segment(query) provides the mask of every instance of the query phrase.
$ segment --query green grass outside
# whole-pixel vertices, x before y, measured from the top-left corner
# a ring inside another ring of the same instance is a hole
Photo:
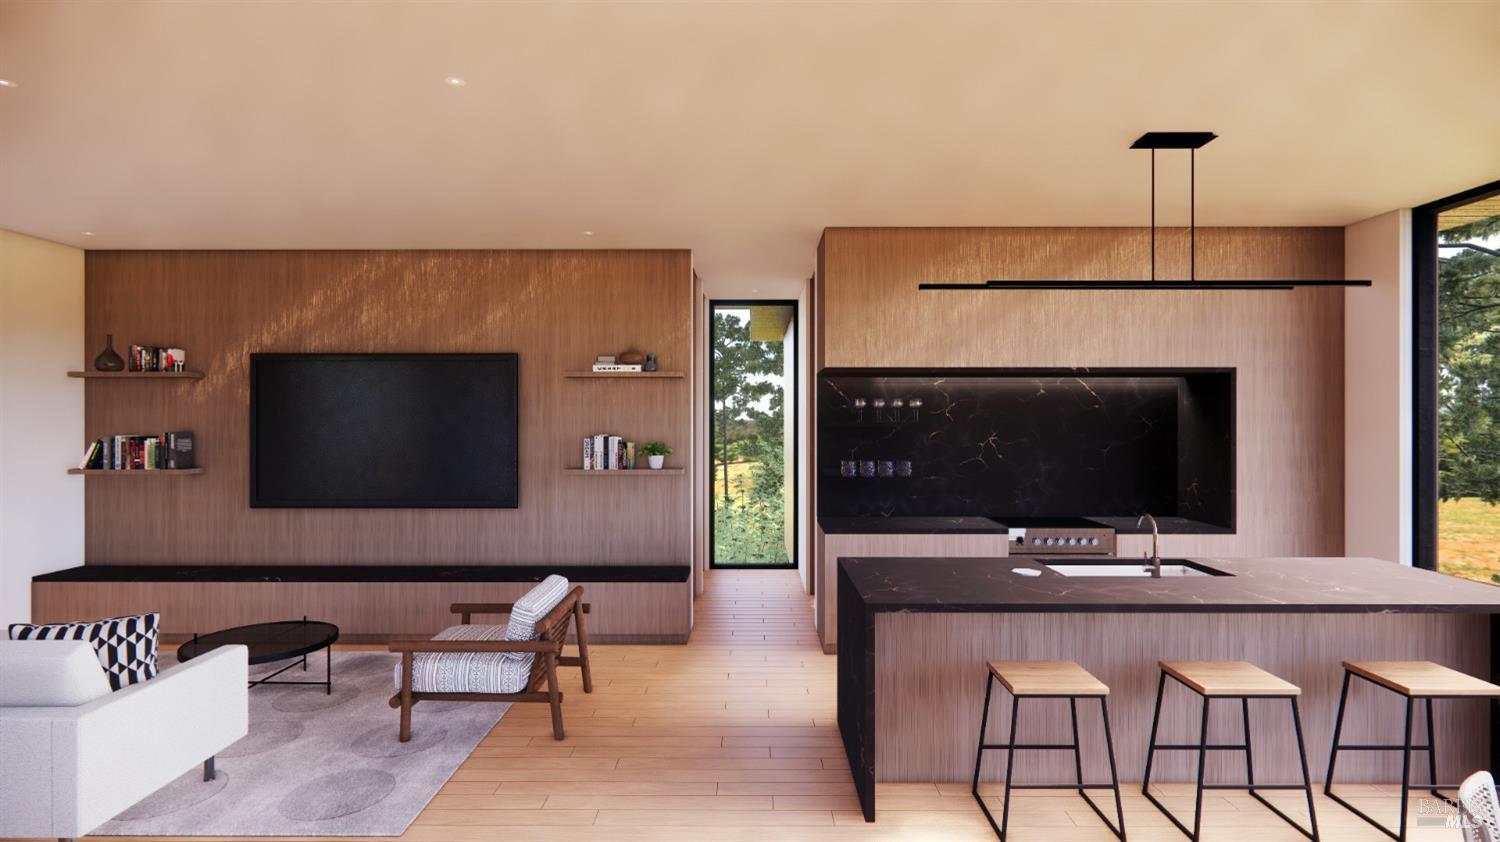
[[[1500,506],[1487,504],[1476,498],[1464,498],[1459,500],[1441,501],[1439,507],[1438,568],[1440,572],[1488,583],[1500,584]]]

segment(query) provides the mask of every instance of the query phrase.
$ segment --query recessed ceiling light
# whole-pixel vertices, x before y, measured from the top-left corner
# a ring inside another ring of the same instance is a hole
[[[752,287],[751,292],[755,293],[759,293],[761,289],[757,288],[753,288]]]
[[[466,80],[460,77],[453,76],[449,76],[444,79],[446,84],[452,87],[463,87],[467,84]]]
[[[11,88],[18,87],[18,83],[12,80],[8,79],[0,79],[0,87]]]
[[[586,230],[581,233],[585,236],[593,236],[594,232],[590,230]]]
[[[90,231],[82,231],[81,234],[86,237],[91,237],[95,236],[94,232]]]

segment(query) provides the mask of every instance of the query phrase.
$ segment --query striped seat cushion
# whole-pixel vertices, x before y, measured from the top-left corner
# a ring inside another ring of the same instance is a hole
[[[516,693],[524,690],[530,675],[530,660],[523,663],[506,653],[476,652],[472,653],[416,653],[413,657],[413,693]],[[434,640],[504,640],[506,627],[498,625],[460,625],[447,628],[435,636]],[[399,661],[395,666],[394,680],[398,691],[401,686],[401,665]]]
[[[416,653],[413,658],[413,693],[521,693],[528,684],[535,653]],[[537,639],[536,623],[557,605],[568,593],[570,583],[563,576],[551,575],[514,603],[507,626],[460,625],[448,628],[436,635],[434,640],[498,640],[527,641]],[[399,691],[401,684],[401,664],[395,664],[395,685]]]

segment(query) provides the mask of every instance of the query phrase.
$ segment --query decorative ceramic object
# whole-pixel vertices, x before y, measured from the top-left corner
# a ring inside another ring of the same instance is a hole
[[[643,371],[653,372],[658,370],[656,355],[649,353],[645,355],[645,362],[643,365]]]
[[[617,363],[623,365],[643,365],[645,361],[645,356],[639,351],[632,349],[628,349],[619,353],[616,357]]]
[[[664,455],[648,455],[649,468],[653,470],[659,470],[663,468],[665,456]]]
[[[113,347],[113,335],[108,333],[106,347],[94,360],[95,369],[102,372],[116,372],[123,371],[125,367],[125,360],[116,353]]]

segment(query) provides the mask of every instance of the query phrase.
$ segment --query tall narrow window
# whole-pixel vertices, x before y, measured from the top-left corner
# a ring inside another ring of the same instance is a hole
[[[717,567],[795,567],[795,478],[796,302],[713,302],[711,309],[710,448],[712,564]]]
[[[1418,412],[1426,411],[1432,428],[1418,443],[1417,465],[1431,473],[1435,460],[1436,484],[1424,501],[1420,478],[1418,502],[1432,521],[1424,525],[1422,511],[1417,512],[1418,558],[1422,562],[1422,533],[1424,526],[1432,538],[1433,564],[1440,572],[1500,585],[1500,192],[1414,214],[1416,236],[1428,238],[1427,272],[1417,266],[1419,335],[1425,306],[1431,338],[1424,344],[1432,360],[1418,360],[1419,378],[1423,369],[1430,379],[1425,407],[1419,382]],[[1414,252],[1422,258],[1422,242]],[[1422,453],[1424,442],[1433,453]]]

